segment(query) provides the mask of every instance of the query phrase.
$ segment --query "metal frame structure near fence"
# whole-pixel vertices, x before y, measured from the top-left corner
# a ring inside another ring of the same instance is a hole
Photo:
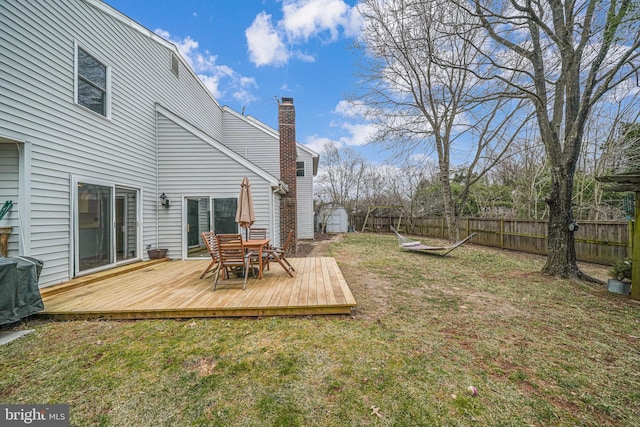
[[[478,233],[471,243],[504,249],[547,255],[547,232],[548,222],[540,220],[490,218],[463,218],[460,222],[460,239],[472,233]],[[633,241],[633,221],[581,221],[575,234],[577,260],[607,265],[631,256]],[[446,238],[446,223],[443,217],[416,218],[413,227],[400,223],[401,232],[412,235],[439,238]],[[389,232],[389,225],[397,226],[399,217],[377,217],[374,232]],[[357,230],[362,228],[364,216],[353,215],[350,222]]]

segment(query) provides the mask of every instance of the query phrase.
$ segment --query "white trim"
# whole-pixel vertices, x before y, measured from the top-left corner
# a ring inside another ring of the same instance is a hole
[[[223,106],[223,111],[228,113],[250,125],[268,134],[276,139],[279,139],[279,135],[278,131],[269,126],[255,118],[251,116],[245,116],[239,113],[227,106]]]
[[[31,211],[30,207],[31,201],[31,161],[32,143],[22,139],[18,139],[6,134],[0,133],[0,144],[15,145],[18,153],[18,199],[17,203],[18,215],[18,228],[20,231],[18,238],[18,251],[21,256],[25,255],[28,256],[31,254],[31,240],[30,236],[31,230]]]
[[[301,149],[303,151],[307,152],[312,158],[312,166],[311,177],[313,177],[317,176],[318,169],[319,163],[319,154],[304,145],[297,142],[296,144],[297,148]]]
[[[270,211],[269,224],[270,222],[269,231],[271,234],[271,241],[274,246],[281,246],[280,242],[275,234],[275,220],[276,222],[275,213],[275,196],[273,191],[269,193],[269,202],[270,206],[269,211]]]
[[[22,142],[17,144],[19,152],[19,181],[18,185],[19,197],[19,205],[18,209],[20,236],[19,237],[19,249],[22,245],[22,254],[27,256],[31,255],[31,184],[32,142]],[[22,145],[22,152],[19,150]]]
[[[319,154],[314,151],[303,144],[296,142],[297,148],[299,148],[305,151],[313,157],[319,157]]]
[[[154,122],[155,154],[155,191],[156,197],[154,205],[155,205],[154,215],[155,217],[155,226],[154,243],[145,244],[145,246],[150,245],[150,247],[159,247],[159,214],[160,205],[158,199],[161,195],[159,187],[159,181],[160,177],[159,168],[159,125],[158,114],[156,113],[154,118],[155,124]]]
[[[188,205],[187,200],[202,199],[206,198],[209,202],[209,223],[213,226],[213,197],[209,195],[182,195],[182,206],[181,229],[181,253],[180,260],[203,260],[203,257],[195,257],[191,258],[189,257],[188,234],[186,227],[188,223]],[[198,239],[200,239],[200,235],[198,235]]]
[[[245,116],[239,113],[227,106],[222,107],[224,112],[228,113],[250,125],[270,135],[279,141],[280,136],[278,131],[269,126],[252,116]],[[296,148],[304,151],[311,156],[313,161],[312,176],[316,176],[317,172],[320,155],[300,142],[296,142]]]
[[[89,5],[114,18],[127,26],[128,26],[153,40],[158,43],[168,48],[176,48],[173,44],[138,23],[115,9],[109,6],[100,0],[83,0]]]
[[[306,162],[303,160],[296,160],[296,178],[302,178],[306,177]],[[298,169],[299,171],[298,164],[302,164],[302,169],[301,167],[302,175],[298,175]]]
[[[171,42],[166,40],[152,31],[148,29],[100,0],[83,0],[89,5],[104,13],[137,31],[152,40],[175,53],[185,69],[192,75],[213,101],[218,108],[222,108],[218,102],[192,68],[186,61],[180,53],[176,45]]]
[[[111,103],[112,99],[111,94],[112,90],[111,83],[111,66],[92,50],[79,43],[75,38],[74,41],[74,50],[73,54],[74,58],[74,73],[73,77],[74,103],[79,106],[97,116],[111,120]],[[94,59],[105,67],[105,114],[103,115],[92,110],[79,102],[78,97],[78,49],[81,49],[93,57]]]
[[[79,46],[78,42],[75,38],[73,41],[73,56],[74,60],[73,65],[73,103],[78,105],[78,81],[77,83],[78,75],[78,50]]]
[[[245,167],[266,181],[273,187],[278,187],[278,178],[270,174],[227,147],[219,141],[213,138],[204,132],[192,125],[188,122],[156,102],[156,112],[161,114],[179,125],[229,158],[239,164]]]
[[[91,177],[70,174],[70,205],[71,209],[70,214],[70,232],[69,263],[69,279],[112,268],[129,263],[142,260],[143,256],[142,251],[143,247],[142,236],[143,224],[142,220],[143,210],[143,192],[142,188],[119,184],[115,182]],[[91,269],[79,271],[79,240],[77,219],[78,217],[78,198],[77,189],[80,182],[93,185],[97,185],[110,188],[110,192],[111,212],[110,255],[114,261],[108,264]],[[137,195],[136,208],[136,212],[137,216],[136,221],[137,228],[136,229],[136,257],[131,259],[117,260],[115,240],[115,229],[116,225],[115,212],[116,207],[115,198],[116,188],[135,191]]]

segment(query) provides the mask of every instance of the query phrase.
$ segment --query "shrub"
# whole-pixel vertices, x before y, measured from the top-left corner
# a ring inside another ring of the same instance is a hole
[[[632,263],[631,259],[627,258],[626,259],[617,261],[609,270],[610,275],[615,279],[620,280],[631,280],[632,274]]]

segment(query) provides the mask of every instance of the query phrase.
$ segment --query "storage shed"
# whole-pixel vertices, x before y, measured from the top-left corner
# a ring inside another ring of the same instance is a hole
[[[321,206],[318,213],[317,221],[320,227],[320,232],[333,233],[338,233],[347,232],[349,223],[347,210],[342,206],[336,203],[328,203]]]

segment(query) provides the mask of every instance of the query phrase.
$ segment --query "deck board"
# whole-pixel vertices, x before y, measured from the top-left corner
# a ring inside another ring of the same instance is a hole
[[[289,259],[295,270],[293,279],[278,265],[272,265],[270,270],[265,271],[263,279],[248,278],[246,290],[242,290],[242,279],[220,280],[216,291],[212,291],[214,278],[211,272],[201,280],[199,276],[210,261],[175,261],[150,264],[146,267],[134,266],[129,270],[124,269],[117,275],[104,273],[101,278],[87,277],[81,284],[79,279],[53,287],[41,289],[45,309],[39,315],[65,319],[92,318],[127,319],[162,318],[263,316],[326,314],[349,314],[356,302],[335,260],[327,257]]]

